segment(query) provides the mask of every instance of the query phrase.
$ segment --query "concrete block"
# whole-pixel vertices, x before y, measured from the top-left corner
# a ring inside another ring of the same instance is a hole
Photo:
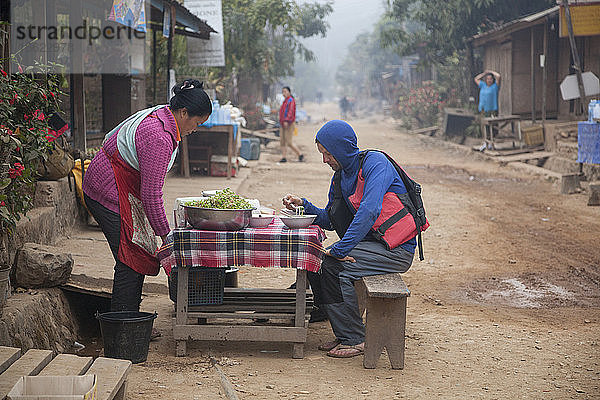
[[[566,174],[561,177],[560,186],[561,184],[561,194],[571,194],[576,192],[580,190],[580,178],[578,174]]]
[[[594,182],[590,182],[588,187],[590,194],[589,192],[588,206],[600,206],[600,181],[596,181]]]

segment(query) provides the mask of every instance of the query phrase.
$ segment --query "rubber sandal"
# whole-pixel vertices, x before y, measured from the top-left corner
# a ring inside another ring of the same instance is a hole
[[[327,351],[327,356],[338,358],[349,358],[357,356],[364,354],[364,344],[354,345],[346,345],[340,344],[337,346],[328,352]],[[339,350],[349,350],[342,353],[335,353]]]
[[[333,349],[339,345],[340,343],[341,342],[337,339],[331,341],[329,341],[322,344],[318,346],[318,349],[324,351],[329,351]]]

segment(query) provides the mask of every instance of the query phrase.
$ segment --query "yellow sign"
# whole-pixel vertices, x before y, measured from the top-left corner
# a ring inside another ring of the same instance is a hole
[[[600,35],[600,4],[596,3],[592,4],[585,4],[569,5],[574,34],[576,36],[587,36]],[[560,37],[568,37],[568,28],[566,20],[564,7],[560,6]]]

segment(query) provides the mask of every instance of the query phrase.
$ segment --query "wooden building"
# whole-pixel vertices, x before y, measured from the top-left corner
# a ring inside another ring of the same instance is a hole
[[[97,141],[102,139],[107,132],[132,113],[146,107],[149,102],[146,98],[146,85],[156,85],[156,69],[150,71],[142,61],[137,71],[129,73],[72,73],[67,76],[69,84],[68,96],[63,103],[64,116],[70,121],[73,145],[80,150],[84,150],[90,138],[87,133],[91,130],[91,138]],[[155,61],[157,36],[162,35],[165,10],[171,12],[171,24],[167,29],[170,33],[168,41],[171,50],[174,35],[183,35],[207,40],[214,31],[207,23],[194,15],[176,0],[147,0],[147,33],[152,37],[146,37],[149,56]],[[104,21],[113,0],[100,0],[86,3],[79,0],[42,0],[37,2],[21,3],[31,8],[37,5],[37,9],[30,11],[37,26],[57,26],[59,20],[84,21]],[[73,71],[83,71],[83,60],[80,40],[69,43],[71,67]],[[6,24],[0,31],[0,51],[6,60],[6,55],[10,54],[10,33]],[[50,51],[43,38],[38,40],[40,48],[39,55],[44,62],[51,61]],[[11,1],[3,1],[0,10],[2,21],[10,22]],[[3,69],[10,71],[8,62],[3,62]],[[172,63],[170,58],[165,62],[170,68]],[[156,101],[162,104],[167,99],[161,98]],[[167,93],[164,88],[161,93]]]
[[[573,74],[571,51],[568,37],[559,37],[559,6],[538,13],[511,21],[493,30],[472,37],[470,43],[474,49],[482,52],[483,68],[495,70],[502,75],[502,83],[499,95],[499,113],[505,115],[515,114],[535,121],[544,118],[569,120],[581,119],[579,100],[562,101],[559,85],[567,75]],[[600,36],[575,36],[576,44],[583,72],[590,71],[600,77]],[[544,68],[540,67],[543,54]]]

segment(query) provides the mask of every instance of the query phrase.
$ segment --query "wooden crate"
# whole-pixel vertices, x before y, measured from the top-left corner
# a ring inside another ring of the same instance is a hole
[[[525,127],[521,128],[522,136],[524,141],[527,146],[536,146],[544,143],[544,139],[543,128],[541,125],[533,125],[535,126]]]

